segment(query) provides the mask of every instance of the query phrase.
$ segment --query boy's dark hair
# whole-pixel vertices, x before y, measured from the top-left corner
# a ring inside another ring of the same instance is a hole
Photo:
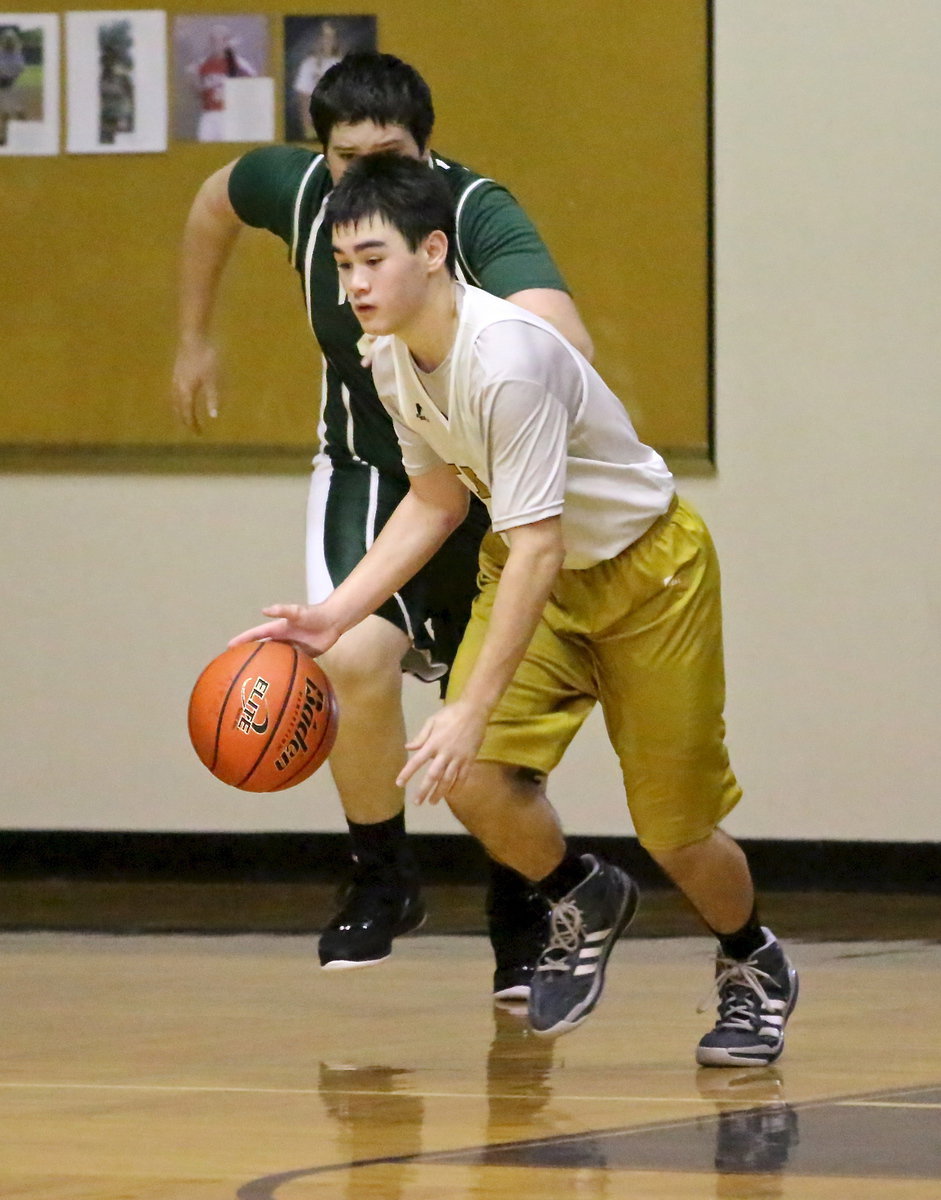
[[[439,173],[425,161],[390,153],[382,153],[360,157],[348,167],[329,197],[325,212],[325,223],[332,225],[353,225],[377,217],[400,233],[411,251],[415,251],[430,233],[439,230],[445,234],[448,242],[447,267],[454,275],[455,215],[452,195]]]
[[[424,152],[434,123],[434,112],[430,90],[416,70],[395,56],[376,52],[350,52],[324,73],[314,89],[310,102],[310,114],[317,137],[326,149],[333,127],[338,123],[354,124],[369,120],[380,126],[398,125],[410,131],[420,151]]]

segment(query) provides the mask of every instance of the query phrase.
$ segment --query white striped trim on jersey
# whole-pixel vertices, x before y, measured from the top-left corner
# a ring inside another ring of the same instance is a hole
[[[307,309],[307,321],[313,332],[313,297],[311,293],[311,268],[314,248],[317,244],[317,235],[323,225],[326,204],[330,198],[329,191],[324,197],[318,213],[313,219],[304,252],[304,269],[301,273],[301,281],[304,286],[304,303]],[[300,234],[300,217],[301,201],[314,168],[323,159],[323,155],[318,155],[304,173],[294,203],[294,238],[290,253],[293,263]],[[353,438],[353,413],[349,403],[349,390],[346,384],[340,384],[340,397],[347,414],[347,449],[355,462],[361,462]],[[326,360],[322,358],[323,385],[320,391],[320,425],[325,433],[323,417],[326,407]],[[337,297],[337,304],[346,304],[347,295],[340,280],[340,293]],[[319,444],[324,444],[322,434]]]
[[[316,156],[307,169],[298,188],[293,211],[292,236],[290,255],[292,265],[296,265],[296,256],[299,236],[300,214],[303,196],[312,173],[323,159],[323,154]]]
[[[346,439],[348,451],[355,462],[362,462],[355,450],[354,431],[354,424],[351,406],[351,401],[349,389],[346,384],[340,383],[340,395],[346,414]],[[326,364],[323,371],[326,379]]]
[[[304,267],[302,279],[304,290],[304,294],[310,327],[314,332],[314,324],[311,288],[311,268],[316,238],[323,223],[326,205],[329,198],[329,193],[324,199],[317,215],[312,222],[304,255]]]
[[[486,178],[480,178],[471,183],[462,193],[458,201],[455,214],[455,242],[456,258],[461,264],[467,280],[476,286],[480,287],[480,282],[470,269],[462,247],[461,230],[461,218],[466,201],[471,192],[475,190],[479,185],[493,181]]]
[[[455,212],[455,264],[457,276],[461,281],[470,283],[477,287],[481,286],[479,279],[471,270],[463,251],[460,230],[460,222],[466,200],[472,191],[482,184],[494,181],[486,177],[482,177],[470,183],[463,191],[458,199]],[[435,158],[430,161],[434,167],[447,171],[451,170],[450,164],[439,158]]]

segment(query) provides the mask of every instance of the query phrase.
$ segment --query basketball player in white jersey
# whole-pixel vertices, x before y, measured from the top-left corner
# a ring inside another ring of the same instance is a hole
[[[235,638],[283,637],[322,653],[422,566],[463,518],[472,492],[489,508],[493,533],[480,550],[482,586],[455,661],[446,702],[407,746],[413,753],[398,782],[403,784],[424,767],[418,800],[444,800],[489,853],[534,883],[551,905],[550,935],[532,981],[528,1016],[535,1032],[551,1037],[579,1026],[599,1001],[608,955],[633,916],[637,895],[633,881],[614,865],[569,852],[543,784],[596,700],[620,760],[631,815],[640,842],[686,895],[719,942],[717,961],[718,1021],[697,1045],[697,1061],[708,1066],[766,1066],[783,1051],[785,1023],[797,999],[797,975],[776,939],[758,920],[751,875],[742,850],[718,825],[741,797],[724,744],[724,684],[718,566],[712,541],[700,517],[676,495],[672,476],[658,454],[639,441],[623,406],[588,363],[547,321],[455,279],[453,272],[453,204],[439,180],[414,160],[374,155],[354,164],[333,193],[327,210],[340,277],[367,338],[377,390],[395,425],[411,487],[368,553],[322,605],[266,608],[270,621]]]

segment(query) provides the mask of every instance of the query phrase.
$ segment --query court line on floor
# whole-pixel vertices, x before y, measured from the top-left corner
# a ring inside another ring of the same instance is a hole
[[[62,1081],[0,1081],[0,1091],[39,1090],[129,1092],[180,1094],[224,1094],[369,1097],[472,1100],[519,1100],[525,1093],[425,1091],[400,1091],[356,1089],[286,1088],[254,1087],[231,1085],[128,1084]],[[753,1099],[738,1095],[701,1097],[683,1096],[659,1096],[587,1095],[551,1093],[552,1101],[639,1104],[687,1104],[708,1105],[735,1103],[735,1107],[750,1108],[780,1105],[781,1098]],[[825,1103],[838,1107],[941,1109],[940,1103],[821,1098],[793,1102],[803,1105]]]
[[[909,1103],[882,1101],[858,1101],[846,1100],[846,1101],[833,1101],[835,1107],[896,1108],[941,1109],[941,1103],[928,1103],[920,1102]]]
[[[40,1081],[0,1081],[0,1090],[68,1090],[226,1094],[359,1096],[434,1099],[481,1100],[509,1100],[525,1098],[525,1092],[502,1093],[484,1092],[401,1091],[355,1089],[277,1088],[213,1085],[131,1084]],[[554,1101],[614,1102],[645,1104],[692,1104],[711,1105],[715,1103],[715,1097],[675,1097],[596,1095],[573,1095],[553,1092],[550,1097]],[[744,1107],[754,1107],[778,1102],[772,1100],[744,1101]],[[741,1096],[728,1098],[737,1102],[743,1101]]]

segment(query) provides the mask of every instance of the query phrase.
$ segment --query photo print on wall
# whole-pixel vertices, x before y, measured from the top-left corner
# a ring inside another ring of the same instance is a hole
[[[56,14],[0,14],[0,155],[55,155],[59,149],[59,23]]]
[[[270,74],[270,51],[268,21],[263,16],[243,15],[177,16],[173,29],[173,132],[178,140],[207,142],[273,141],[275,136],[274,82]]]
[[[324,72],[351,51],[369,51],[377,49],[377,18],[373,15],[296,15],[284,17],[284,117],[285,141],[315,141],[316,137],[309,116],[309,102],[311,93]]]
[[[66,150],[76,153],[129,153],[166,151],[167,147],[166,20],[164,11],[129,10],[119,11],[69,12],[66,16],[68,132]]]

